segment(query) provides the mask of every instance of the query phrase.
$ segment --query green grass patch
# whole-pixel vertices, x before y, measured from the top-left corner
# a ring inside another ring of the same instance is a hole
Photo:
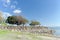
[[[6,30],[0,30],[0,38],[7,40],[6,39],[10,40],[8,39],[14,40],[18,40],[22,39],[23,40],[23,39],[30,40],[42,40],[42,38],[36,36],[40,36],[40,35],[32,33],[26,32],[19,32]],[[18,38],[18,35],[22,36]]]

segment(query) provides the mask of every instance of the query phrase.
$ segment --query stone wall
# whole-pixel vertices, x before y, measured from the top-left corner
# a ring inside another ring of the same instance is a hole
[[[21,26],[0,26],[0,29],[12,30],[16,31],[14,30],[19,31],[24,31],[34,33],[42,33],[49,34],[53,34],[55,32],[53,30],[49,29],[48,28],[48,27],[37,26],[35,27],[31,26],[33,27],[23,26],[25,27]]]

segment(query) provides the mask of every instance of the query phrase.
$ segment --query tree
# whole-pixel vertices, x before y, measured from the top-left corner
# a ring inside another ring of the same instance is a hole
[[[33,26],[38,25],[40,25],[40,22],[36,21],[31,21],[31,23],[29,25]]]
[[[28,20],[25,18],[24,17],[22,21],[23,27],[27,22],[28,24]]]
[[[15,16],[17,21],[16,22],[17,25],[21,25],[22,23],[22,18],[23,20],[22,16]]]
[[[6,21],[7,23],[11,24],[15,24],[19,25],[23,24],[23,26],[29,21],[21,16],[9,16]]]
[[[12,24],[16,24],[16,20],[17,21],[15,16],[9,16],[6,21],[7,23]]]
[[[18,24],[23,24],[23,27],[27,22],[28,24],[28,20],[25,18],[21,16],[16,16],[16,17],[18,21],[17,20]]]

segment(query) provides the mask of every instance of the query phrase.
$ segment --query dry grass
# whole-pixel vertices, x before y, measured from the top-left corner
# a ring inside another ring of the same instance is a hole
[[[20,32],[12,31],[4,30],[0,30],[0,40],[56,40],[56,38],[52,37],[43,36],[40,34],[35,34],[27,32]],[[59,40],[58,38],[57,40]]]

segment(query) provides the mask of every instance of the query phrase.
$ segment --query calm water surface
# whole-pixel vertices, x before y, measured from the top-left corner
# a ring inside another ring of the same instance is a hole
[[[50,27],[50,29],[52,29],[56,31],[54,34],[58,36],[60,36],[60,27]]]

